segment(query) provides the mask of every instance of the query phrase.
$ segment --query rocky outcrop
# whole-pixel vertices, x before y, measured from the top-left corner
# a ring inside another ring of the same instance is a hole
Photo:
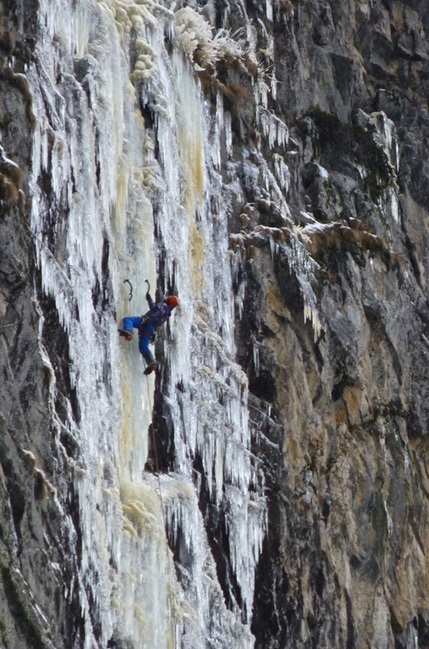
[[[284,115],[290,129],[289,149],[285,156],[291,172],[288,200],[293,224],[282,228],[259,226],[232,239],[246,257],[241,276],[246,283],[245,311],[238,345],[250,378],[250,389],[267,415],[258,420],[267,437],[280,447],[275,475],[270,474],[270,527],[260,565],[253,628],[259,647],[426,647],[428,604],[426,543],[427,525],[427,412],[428,309],[426,279],[427,204],[424,197],[425,173],[421,146],[427,133],[427,9],[417,3],[319,3],[275,4],[273,59],[280,82],[276,110]]]
[[[0,364],[2,378],[0,390],[0,500],[1,515],[0,536],[0,646],[5,647],[66,647],[68,638],[78,633],[81,618],[78,603],[73,594],[79,531],[65,522],[78,515],[77,510],[67,505],[70,488],[64,474],[64,455],[58,442],[60,426],[52,424],[52,391],[55,375],[49,356],[56,365],[58,381],[62,382],[67,364],[67,343],[47,297],[41,299],[33,236],[30,230],[28,180],[32,151],[32,110],[31,95],[23,72],[31,60],[31,43],[36,37],[34,26],[36,8],[27,2],[24,25],[18,30],[13,7],[10,14],[3,13],[1,37],[0,110],[1,145],[0,156]],[[63,385],[57,394],[58,406],[63,394],[70,393],[70,385]],[[69,590],[71,599],[63,597],[64,589]],[[7,63],[13,56],[14,70]],[[43,337],[41,326],[44,320]]]

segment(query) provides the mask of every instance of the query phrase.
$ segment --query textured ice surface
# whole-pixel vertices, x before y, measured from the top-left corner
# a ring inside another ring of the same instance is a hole
[[[175,21],[171,10],[155,3],[122,1],[57,3],[42,0],[40,11],[41,36],[36,54],[37,64],[29,72],[36,121],[32,184],[32,225],[45,294],[51,295],[69,341],[71,381],[79,403],[80,419],[75,422],[70,409],[68,426],[82,450],[82,465],[73,468],[79,501],[82,538],[81,571],[78,586],[85,623],[85,647],[96,645],[89,607],[95,607],[100,620],[97,638],[105,647],[111,636],[132,641],[139,647],[252,647],[254,641],[244,620],[251,621],[255,570],[266,526],[266,506],[250,450],[247,402],[247,378],[234,360],[234,304],[227,227],[229,196],[219,174],[221,149],[231,147],[231,119],[219,95],[215,115],[205,101],[183,52],[202,34],[185,34],[186,20]],[[123,316],[145,312],[146,277],[156,287],[154,224],[163,247],[164,272],[177,289],[183,306],[175,312],[166,331],[164,366],[170,371],[164,397],[170,406],[175,438],[175,474],[156,479],[145,472],[154,388],[153,378],[146,379],[136,340],[130,343],[118,338],[116,329]],[[192,461],[200,457],[211,499],[226,513],[229,557],[242,593],[243,609],[227,610],[198,503],[200,481],[196,479]],[[168,543],[177,544],[179,532],[189,556],[175,567]],[[264,118],[266,132],[273,144],[287,137],[282,126]],[[279,159],[276,172],[282,188],[287,182],[287,172]],[[224,36],[213,43],[216,51],[231,45]],[[131,303],[124,279],[129,279],[134,289]],[[211,46],[209,29],[204,37]]]

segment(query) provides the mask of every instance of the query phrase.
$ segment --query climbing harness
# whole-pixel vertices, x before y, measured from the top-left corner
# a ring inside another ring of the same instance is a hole
[[[130,288],[129,297],[129,301],[131,301],[133,296],[133,287],[129,279],[125,279],[123,283],[128,283]]]

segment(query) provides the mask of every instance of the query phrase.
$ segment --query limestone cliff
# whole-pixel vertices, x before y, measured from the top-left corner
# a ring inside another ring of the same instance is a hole
[[[273,484],[270,525],[257,586],[254,629],[261,646],[424,647],[428,641],[426,532],[427,510],[427,373],[428,335],[427,270],[424,262],[427,237],[427,204],[421,189],[426,185],[425,154],[421,148],[427,127],[427,8],[419,3],[328,3],[293,6],[293,16],[279,18],[274,30],[280,85],[277,99],[292,131],[286,158],[291,170],[289,204],[294,222],[302,226],[295,236],[307,253],[317,316],[307,317],[301,278],[295,275],[291,261],[289,231],[263,229],[256,240],[252,232],[243,237],[247,262],[248,290],[246,328],[253,337],[259,358],[257,370],[250,350],[242,345],[242,357],[251,375],[250,390],[274,405],[265,424],[268,437],[282,448]]]
[[[0,43],[0,370],[0,647],[7,649],[180,647],[420,649],[429,646],[428,494],[429,334],[428,272],[429,9],[425,0],[296,0],[180,2],[176,4],[112,0],[54,3],[2,3]],[[155,386],[142,380],[137,347],[130,353],[116,337],[116,327],[129,308],[144,310],[145,277],[157,282],[158,295],[178,291],[184,311],[157,341],[157,357],[163,361]],[[123,279],[130,277],[139,301],[129,305]]]

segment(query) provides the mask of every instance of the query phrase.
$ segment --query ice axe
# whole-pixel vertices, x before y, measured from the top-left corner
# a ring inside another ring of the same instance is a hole
[[[129,279],[125,279],[123,283],[128,283],[130,288],[129,296],[129,300],[130,302],[133,296],[133,287]]]

